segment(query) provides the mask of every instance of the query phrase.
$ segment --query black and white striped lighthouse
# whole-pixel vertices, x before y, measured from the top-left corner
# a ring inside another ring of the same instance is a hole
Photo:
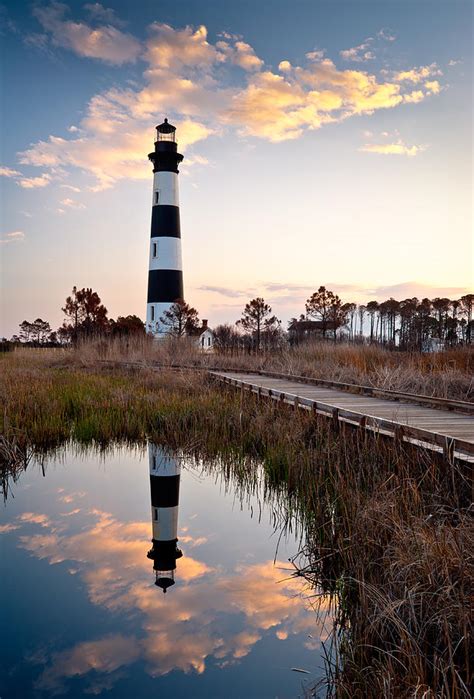
[[[178,179],[178,166],[184,158],[177,150],[176,128],[165,118],[163,123],[156,127],[155,150],[147,156],[153,164],[154,173],[148,286],[146,330],[157,337],[163,336],[165,331],[160,322],[163,313],[168,310],[173,302],[183,298],[183,284]]]
[[[155,573],[155,584],[166,592],[167,588],[175,584],[174,575],[177,559],[183,556],[177,545],[178,514],[179,504],[180,466],[178,459],[165,455],[159,447],[150,443],[148,446],[151,496],[152,526],[152,548],[146,556],[153,561],[153,569]]]

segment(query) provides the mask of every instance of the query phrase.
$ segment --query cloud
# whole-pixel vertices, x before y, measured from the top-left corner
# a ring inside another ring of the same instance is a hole
[[[291,71],[292,67],[291,63],[289,61],[285,60],[284,60],[279,63],[278,68],[281,72],[287,72]]]
[[[449,59],[448,66],[451,67],[452,67],[456,65],[462,64],[462,62],[461,60],[457,60],[451,59],[450,61]]]
[[[439,81],[435,80],[433,81],[426,81],[424,84],[425,88],[430,92],[434,94],[438,94],[439,93],[441,89]]]
[[[306,58],[310,61],[319,61],[323,59],[326,53],[324,49],[315,49],[305,54]]]
[[[370,296],[374,296],[381,300],[389,298],[403,299],[416,297],[420,299],[426,297],[430,298],[441,297],[451,297],[458,298],[463,295],[473,291],[467,287],[440,287],[419,282],[413,281],[409,281],[393,285],[381,286],[366,291]]]
[[[18,184],[23,188],[28,189],[38,188],[42,188],[50,184],[51,180],[51,176],[47,173],[43,173],[42,175],[34,177],[25,177],[18,180]]]
[[[90,681],[87,693],[97,694],[98,687],[95,680],[96,673],[108,675],[136,661],[141,653],[137,639],[133,637],[125,637],[119,634],[111,634],[98,640],[83,642],[78,644],[72,648],[52,655],[50,666],[45,669],[36,684],[36,689],[45,690],[58,694],[65,692],[65,679],[89,675]],[[99,689],[111,687],[101,684]]]
[[[61,205],[65,207],[77,210],[86,208],[84,204],[70,198],[66,198],[60,201]]]
[[[415,68],[408,70],[396,72],[392,78],[397,82],[411,82],[417,84],[424,81],[427,78],[434,76],[439,76],[443,75],[442,71],[438,67],[436,63],[432,63],[432,64]]]
[[[40,188],[47,186],[51,181],[51,175],[44,173],[42,175],[33,177],[26,177],[19,171],[6,166],[0,166],[0,176],[15,179],[17,184],[23,188],[27,189]]]
[[[233,46],[226,42],[222,41],[218,42],[216,45],[230,62],[242,68],[247,71],[252,71],[259,70],[263,65],[263,60],[256,55],[254,50],[250,45],[238,39]]]
[[[20,242],[24,240],[25,236],[24,231],[14,231],[4,234],[2,238],[0,238],[0,244],[6,244],[14,242]]]
[[[113,186],[120,179],[149,179],[150,167],[146,159],[153,136],[151,126],[168,114],[178,128],[179,148],[184,150],[227,128],[234,128],[243,137],[252,136],[275,142],[300,138],[306,130],[318,129],[327,124],[340,122],[357,115],[370,115],[380,109],[390,109],[405,103],[416,103],[437,92],[438,86],[429,78],[439,74],[435,63],[421,76],[422,67],[398,73],[396,80],[362,70],[340,69],[318,49],[308,52],[305,66],[293,66],[286,60],[279,63],[280,74],[265,69],[263,62],[240,36],[223,33],[215,44],[209,41],[206,26],[177,28],[155,21],[150,27],[141,56],[146,63],[141,86],[121,88],[113,87],[93,96],[84,110],[84,116],[79,125],[69,129],[69,137],[50,135],[19,154],[19,163],[45,168],[55,178],[58,168],[76,168],[94,177],[90,190],[97,191]],[[101,31],[64,19],[66,6],[55,3],[35,11],[53,38],[77,53],[86,54],[89,44],[72,41],[76,37],[98,31],[95,53],[109,62],[125,61],[121,37],[110,48]],[[46,174],[39,179],[29,178],[23,186],[46,186]],[[245,83],[236,84],[234,65],[245,70]],[[192,154],[186,158],[184,169],[199,160],[199,156]],[[418,89],[412,90],[416,80],[420,73]],[[110,24],[104,30],[118,32]],[[373,40],[369,38],[356,49]]]
[[[48,34],[43,33],[31,33],[23,37],[23,43],[27,46],[43,52],[47,54],[52,55],[50,48],[50,43]]]
[[[180,534],[179,538],[179,542],[188,544],[192,548],[205,544],[209,540],[203,536],[195,538],[191,536],[184,534]]]
[[[59,2],[53,2],[49,5],[44,7],[34,7],[33,14],[50,37],[53,45],[68,49],[80,56],[99,59],[111,64],[118,65],[136,61],[142,50],[140,42],[129,34],[124,33],[110,24],[92,27],[83,22],[78,22],[64,19],[69,7]],[[107,12],[102,6],[95,4],[96,19],[98,7]]]
[[[407,103],[416,103],[420,102],[424,99],[426,95],[423,91],[419,90],[415,90],[410,93],[404,95],[404,101]]]
[[[340,55],[342,59],[346,61],[359,62],[364,62],[375,59],[375,54],[370,49],[373,40],[372,38],[368,38],[361,44],[355,47],[348,49],[340,51]]]
[[[151,67],[175,70],[185,67],[200,68],[210,68],[215,62],[223,62],[226,55],[207,41],[207,29],[203,24],[195,30],[190,26],[177,30],[166,24],[155,22],[150,27],[151,36],[147,42],[146,58]]]
[[[82,190],[78,187],[71,185],[65,184],[61,184],[60,187],[63,188],[67,189],[76,193],[82,192],[80,191]]]
[[[140,92],[112,90],[91,99],[83,122],[84,134],[71,138],[50,136],[48,140],[37,142],[34,147],[18,154],[20,163],[55,169],[60,166],[75,167],[96,177],[96,183],[92,188],[94,192],[110,187],[120,179],[147,179],[150,175],[150,166],[146,159],[153,136],[149,125],[160,118],[159,113],[172,94],[171,80],[163,83],[161,95],[152,89],[146,89]],[[176,122],[179,132],[179,141],[181,150],[213,133],[209,127],[195,120],[185,118]],[[175,85],[177,92],[180,85]]]
[[[71,504],[77,500],[85,497],[86,493],[85,491],[74,491],[74,492],[62,494],[58,498],[59,501],[66,504]],[[61,493],[65,492],[61,489]]]
[[[94,3],[90,3],[83,5],[91,21],[95,22],[99,22],[123,28],[126,24],[123,20],[119,19],[112,8],[106,8],[98,2]]]
[[[253,293],[254,290],[240,290],[227,287],[207,285],[204,285],[197,288],[201,291],[206,291],[216,293],[229,298],[238,298],[243,296],[247,296],[249,293]]]
[[[21,546],[36,558],[56,564],[67,560],[71,574],[80,576],[91,603],[111,612],[125,614],[140,620],[140,630],[130,637],[114,634],[80,642],[68,649],[40,658],[44,668],[36,686],[50,694],[63,692],[70,678],[82,678],[91,694],[97,686],[111,688],[128,666],[138,660],[144,660],[147,673],[153,677],[165,675],[172,671],[203,673],[209,658],[219,666],[231,664],[246,656],[263,635],[270,633],[282,640],[292,635],[313,633],[316,645],[327,637],[325,623],[330,617],[329,600],[323,599],[319,621],[307,608],[305,580],[288,576],[284,562],[264,561],[258,564],[238,563],[228,570],[212,567],[187,555],[186,548],[204,543],[202,536],[194,538],[188,533],[179,539],[184,549],[184,557],[179,559],[176,574],[180,594],[161,595],[152,582],[152,565],[145,555],[151,527],[149,522],[133,521],[123,522],[102,510],[92,510],[85,521],[73,525],[70,518],[59,517],[58,521],[48,521],[46,516],[31,514],[46,531],[19,537]]]
[[[271,293],[276,292],[303,292],[314,291],[314,285],[306,285],[287,283],[274,283],[270,282],[265,284],[264,283],[264,288]]]
[[[377,32],[377,37],[383,40],[387,41],[392,42],[396,40],[396,36],[388,29],[383,28]]]
[[[405,155],[409,157],[413,157],[424,151],[427,146],[418,145],[408,146],[401,141],[395,143],[373,144],[365,144],[359,148],[359,151],[387,155]]]
[[[34,524],[37,524],[43,527],[47,528],[51,526],[51,521],[46,515],[38,513],[29,512],[25,512],[18,517],[18,521],[23,522]]]
[[[292,76],[283,77],[266,70],[250,78],[248,86],[233,97],[231,106],[226,115],[228,121],[238,126],[242,133],[261,137],[276,142],[284,140],[299,138],[306,129],[318,129],[326,124],[341,121],[358,114],[372,114],[375,110],[392,108],[402,103],[404,98],[400,85],[396,83],[378,82],[377,77],[364,71],[350,70],[339,70],[331,60],[326,58],[319,62],[310,62],[306,68],[296,67]]]
[[[20,172],[6,166],[0,166],[0,176],[6,177],[9,178],[14,178],[22,176]]]

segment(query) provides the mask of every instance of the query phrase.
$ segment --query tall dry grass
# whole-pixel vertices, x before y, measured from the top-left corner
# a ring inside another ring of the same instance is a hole
[[[432,396],[469,401],[474,399],[474,348],[466,347],[435,353],[415,353],[395,352],[378,346],[315,341],[258,355],[206,353],[199,351],[191,340],[186,339],[157,342],[148,337],[141,338],[119,338],[84,342],[74,350],[58,350],[50,353],[54,360],[81,365],[93,365],[98,362],[138,362],[163,366],[180,365],[202,367],[218,367],[224,369],[265,370],[337,381]],[[24,353],[32,350],[18,350]],[[40,350],[46,354],[49,350]]]
[[[103,365],[90,346],[75,353],[37,354],[14,354],[1,359],[0,395],[6,409],[1,417],[3,434],[20,449],[45,449],[62,444],[72,438],[84,444],[104,445],[127,441],[144,443],[146,437],[205,459],[219,458],[229,470],[250,469],[255,460],[263,461],[268,487],[278,489],[305,526],[305,550],[311,564],[298,572],[338,600],[334,655],[328,655],[328,691],[340,697],[396,698],[431,697],[468,697],[471,677],[470,652],[471,635],[469,596],[474,578],[470,469],[459,462],[449,466],[436,455],[383,438],[360,433],[347,426],[336,432],[330,422],[295,409],[237,394],[232,389],[218,390],[206,382],[205,373]]]

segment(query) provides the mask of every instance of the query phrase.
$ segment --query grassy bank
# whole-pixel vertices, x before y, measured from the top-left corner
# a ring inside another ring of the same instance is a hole
[[[297,507],[304,519],[309,566],[300,573],[339,599],[337,626],[339,656],[336,666],[328,667],[330,685],[339,697],[469,697],[469,647],[468,590],[472,583],[473,539],[469,506],[470,490],[467,470],[438,461],[435,456],[350,430],[334,432],[328,421],[246,395],[243,405],[239,394],[214,388],[199,372],[154,371],[150,369],[104,369],[89,346],[87,353],[11,355],[1,358],[0,392],[5,408],[1,420],[6,445],[47,450],[72,438],[82,443],[144,442],[147,437],[205,458],[219,457],[230,468],[251,468],[255,458],[263,461],[269,487],[284,488],[292,507]],[[5,461],[9,458],[5,447],[2,453]]]
[[[435,353],[411,353],[391,351],[380,346],[350,344],[316,341],[257,355],[240,354],[207,354],[197,351],[193,344],[182,340],[157,343],[148,338],[118,339],[106,341],[97,340],[85,343],[75,350],[50,352],[53,361],[92,366],[103,360],[121,361],[126,360],[158,363],[162,365],[179,364],[207,367],[216,365],[223,368],[261,369],[389,389],[461,400],[474,400],[474,348],[466,347]]]

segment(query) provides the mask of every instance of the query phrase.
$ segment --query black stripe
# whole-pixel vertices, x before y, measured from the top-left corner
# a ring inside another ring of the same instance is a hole
[[[179,502],[179,495],[180,475],[174,476],[150,476],[151,498],[152,507],[162,507],[166,508],[178,506]]]
[[[155,173],[161,171],[167,171],[179,173],[178,164],[183,161],[183,156],[177,152],[177,146],[176,142],[162,142],[155,143],[155,151],[147,155],[154,165],[153,172]]]
[[[148,278],[148,294],[147,303],[161,303],[168,302],[172,303],[178,299],[182,299],[184,295],[183,290],[183,273],[179,270],[150,270]]]
[[[161,541],[153,539],[153,547],[147,554],[148,558],[154,561],[154,570],[160,570],[164,571],[176,569],[176,560],[182,556],[181,552],[177,547],[177,539],[169,541]]]
[[[180,226],[180,216],[179,207],[170,205],[161,205],[152,206],[151,237],[174,237],[179,238],[181,237]]]

